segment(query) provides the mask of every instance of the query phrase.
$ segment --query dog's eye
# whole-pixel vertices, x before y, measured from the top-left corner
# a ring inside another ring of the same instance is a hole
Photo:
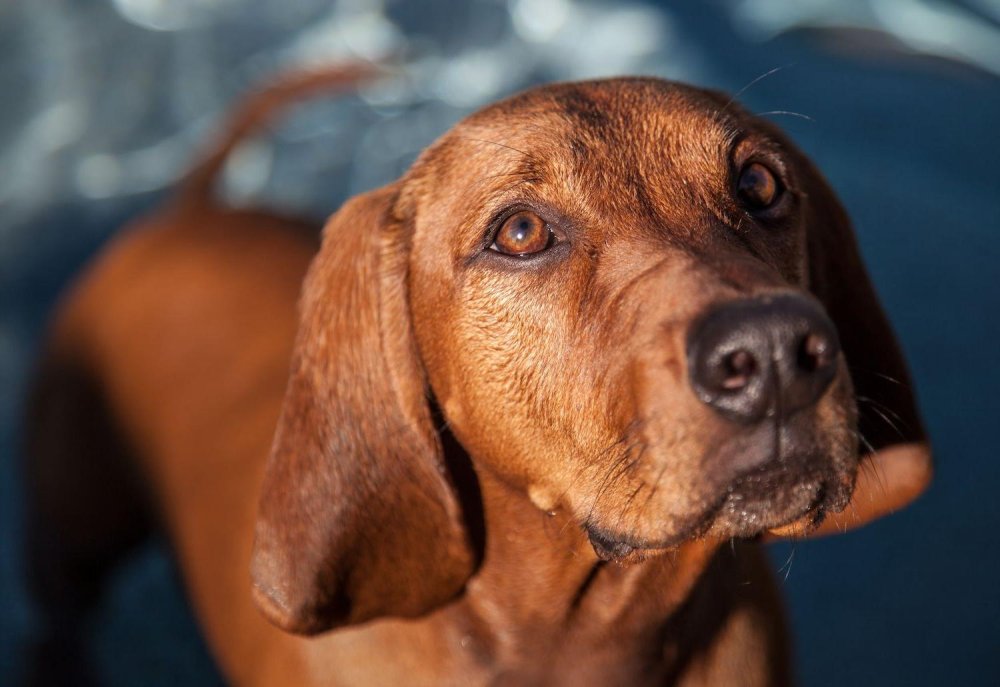
[[[766,166],[758,162],[753,162],[742,167],[737,184],[737,191],[740,198],[747,208],[753,211],[765,210],[775,205],[779,200],[784,189],[775,174]]]
[[[554,235],[545,221],[533,212],[527,211],[520,211],[506,219],[495,236],[494,243],[489,247],[495,251],[509,255],[518,256],[525,256],[540,252],[550,247]]]

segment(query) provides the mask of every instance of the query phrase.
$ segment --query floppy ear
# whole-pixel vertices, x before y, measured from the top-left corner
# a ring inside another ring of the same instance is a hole
[[[807,200],[810,210],[807,232],[810,289],[823,303],[837,327],[858,402],[862,463],[851,504],[843,513],[829,516],[818,533],[841,531],[861,525],[905,506],[921,494],[930,482],[932,472],[930,450],[915,401],[912,384],[899,346],[865,269],[846,213],[819,172],[812,168]]]
[[[416,354],[408,309],[406,280],[409,240],[402,222],[391,217],[397,187],[391,186],[350,200],[327,223],[321,250],[311,266],[303,288],[300,325],[288,388],[261,493],[251,571],[256,602],[271,622],[288,631],[309,634],[386,615],[419,616],[449,601],[461,590],[474,565],[459,505],[445,471],[440,443],[431,421],[422,369]]]

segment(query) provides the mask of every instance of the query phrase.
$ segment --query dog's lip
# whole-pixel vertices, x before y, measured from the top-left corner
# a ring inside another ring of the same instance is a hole
[[[608,534],[601,530],[587,526],[585,529],[593,549],[598,558],[604,561],[625,565],[638,562],[658,555],[674,548],[687,538],[682,536],[677,542],[663,543],[636,542],[624,536]]]
[[[720,495],[716,502],[678,529],[677,533],[665,539],[652,540],[640,538],[628,533],[611,531],[593,523],[584,523],[584,530],[597,556],[603,560],[623,564],[638,562],[676,548],[680,544],[707,536],[723,538],[737,537],[751,539],[766,534],[771,534],[784,537],[804,535],[818,527],[828,513],[841,510],[842,498],[834,495],[831,490],[837,480],[831,475],[817,474],[803,476],[800,482],[803,489],[812,492],[808,504],[802,508],[798,508],[763,525],[747,522],[746,527],[741,528],[736,524],[721,520],[721,516],[732,498],[733,490],[728,490]]]
[[[796,522],[805,527],[805,521],[810,520],[818,525],[831,505],[829,493],[830,479],[815,473],[805,473],[781,486],[782,498],[768,499],[758,494],[741,493],[736,484],[726,494],[720,506],[712,513],[709,531],[730,536],[753,537],[772,530],[787,527]]]
[[[638,548],[642,548],[615,537],[593,527],[587,526],[586,533],[595,552],[600,559],[608,561],[621,560],[628,557]]]
[[[797,519],[784,525],[768,529],[767,533],[777,537],[788,538],[795,538],[804,536],[818,527],[821,523],[826,513],[825,510],[817,509],[817,511],[809,512]]]
[[[600,559],[621,564],[635,563],[674,549],[683,542],[699,538],[708,527],[685,528],[675,536],[659,541],[642,540],[623,533],[613,533],[589,523],[583,527],[596,554]]]

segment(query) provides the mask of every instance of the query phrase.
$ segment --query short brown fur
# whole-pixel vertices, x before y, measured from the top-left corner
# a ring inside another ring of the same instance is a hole
[[[202,172],[177,202],[117,240],[79,282],[57,316],[47,359],[93,378],[147,476],[210,645],[227,678],[237,684],[286,685],[781,685],[790,681],[780,603],[755,535],[777,532],[833,531],[866,522],[913,500],[929,480],[929,454],[898,348],[863,268],[844,212],[815,167],[778,131],[717,94],[655,79],[618,79],[541,87],[487,108],[459,124],[426,151],[399,181],[351,200],[328,221],[319,253],[308,235],[267,214],[224,210],[204,191],[213,173]],[[700,402],[688,387],[684,340],[692,322],[711,306],[737,298],[789,292],[820,300],[838,327],[844,350],[835,383],[800,420],[825,479],[807,500],[778,493],[754,522],[725,504],[727,482],[715,466],[736,450],[762,450]],[[733,161],[761,155],[781,166],[795,208],[776,226],[760,226],[733,200]],[[510,207],[542,213],[561,241],[530,264],[489,251],[490,228]],[[896,420],[886,424],[860,413],[867,448],[858,449],[855,397],[869,400]],[[44,426],[46,394],[40,394],[35,436],[72,429]],[[57,448],[37,441],[36,462],[55,461]],[[592,531],[622,545],[611,551],[587,540]],[[297,317],[294,305],[309,262]],[[285,89],[289,101],[310,89]]]

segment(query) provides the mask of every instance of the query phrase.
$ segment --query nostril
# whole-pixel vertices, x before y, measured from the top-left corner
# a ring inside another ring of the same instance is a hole
[[[819,334],[813,332],[808,334],[802,339],[799,349],[798,362],[801,369],[808,372],[814,372],[830,365],[833,360],[833,346],[829,339]]]
[[[757,370],[757,361],[749,351],[741,349],[728,354],[723,361],[724,375],[721,384],[722,388],[728,391],[737,391],[747,386]]]
[[[692,389],[700,400],[725,417],[746,424],[757,422],[773,414],[787,417],[818,402],[837,375],[841,348],[836,329],[820,305],[808,297],[792,294],[734,300],[714,307],[692,325],[687,338],[688,373]]]

